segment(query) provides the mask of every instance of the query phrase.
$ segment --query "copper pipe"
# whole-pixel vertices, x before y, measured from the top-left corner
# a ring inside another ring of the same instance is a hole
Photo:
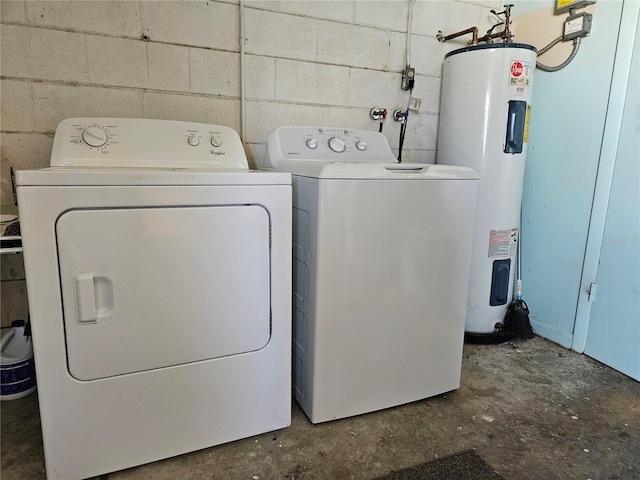
[[[495,12],[495,10],[489,11],[498,17],[501,15],[505,15],[504,23],[504,27],[503,32],[491,33],[494,28],[500,24],[495,25],[487,31],[487,34],[482,37],[478,39],[478,42],[485,42],[490,43],[490,41],[496,38],[502,38],[506,42],[510,42],[513,36],[510,30],[510,13],[512,4],[506,4],[504,12]]]
[[[474,26],[462,31],[451,34],[443,37],[440,31],[436,38],[441,42],[445,42],[452,39],[459,37],[466,34],[472,33],[472,39],[468,44],[474,45],[478,43],[478,29]]]
[[[475,45],[481,42],[491,43],[493,39],[501,38],[506,42],[510,42],[513,36],[510,30],[510,11],[513,4],[507,4],[504,11],[498,13],[493,10],[490,12],[497,16],[505,14],[504,27],[502,32],[491,33],[494,28],[501,24],[500,23],[491,27],[483,37],[478,38],[478,31],[477,27],[471,27],[465,30],[445,36],[443,36],[442,32],[438,32],[436,37],[441,43],[470,33],[472,34],[472,38],[468,45]]]
[[[483,42],[490,43],[490,39],[491,40],[498,38],[501,38],[507,42],[509,42],[511,37],[511,35],[508,29],[506,27],[504,31],[490,34],[488,33],[482,37],[478,38],[477,42]]]

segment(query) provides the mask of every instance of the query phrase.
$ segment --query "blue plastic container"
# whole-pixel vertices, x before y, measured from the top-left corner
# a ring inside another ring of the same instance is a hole
[[[12,329],[3,336],[0,345],[0,400],[12,400],[24,397],[28,395],[36,390],[36,380],[32,345],[31,338],[24,335],[25,327],[25,322],[22,320],[17,320],[12,323]]]

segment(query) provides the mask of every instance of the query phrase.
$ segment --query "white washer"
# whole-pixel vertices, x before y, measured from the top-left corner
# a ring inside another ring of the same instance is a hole
[[[283,127],[270,134],[262,168],[292,172],[294,199],[293,231],[294,245],[294,385],[296,398],[313,423],[361,414],[421,399],[459,388],[467,291],[478,180],[475,172],[467,167],[415,164],[398,164],[382,134],[363,130],[309,127]]]
[[[50,169],[18,172],[16,176],[46,464],[47,478],[68,480],[95,476],[284,427],[290,425],[291,325],[291,182],[289,174],[250,171],[237,132],[223,126],[157,120],[76,118],[63,121],[56,131]]]

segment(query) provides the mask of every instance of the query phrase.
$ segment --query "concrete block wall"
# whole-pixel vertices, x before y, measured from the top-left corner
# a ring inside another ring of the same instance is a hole
[[[0,8],[1,24],[2,160],[11,162],[14,168],[39,168],[47,166],[53,133],[58,122],[69,116],[113,116],[175,119],[227,125],[240,131],[239,1],[94,1],[90,2],[2,0]],[[297,124],[378,128],[368,117],[370,107],[400,108],[408,104],[408,92],[400,90],[400,73],[405,63],[405,48],[409,0],[262,1],[247,0],[245,9],[247,122],[246,143],[250,158],[261,157],[268,133],[280,125]],[[410,117],[405,147],[405,159],[420,162],[434,162],[436,145],[441,66],[444,53],[464,43],[441,44],[434,38],[439,29],[449,32],[477,24],[483,32],[492,22],[489,8],[499,8],[499,1],[418,0],[414,5],[411,62],[417,73],[414,95],[424,100],[419,114]],[[399,124],[387,120],[384,131],[393,148],[397,148]]]
[[[0,49],[0,159],[18,169],[47,168],[56,124],[67,117],[98,116],[154,118],[221,124],[241,131],[240,86],[240,5],[238,0],[147,1],[117,0],[82,2],[59,1],[1,0],[0,5],[1,40]],[[284,1],[246,0],[245,9],[246,152],[253,166],[262,159],[268,134],[281,125],[314,125],[377,129],[379,124],[369,119],[370,107],[406,108],[409,94],[399,88],[404,65],[409,0],[362,0]],[[410,116],[403,154],[405,161],[433,163],[435,159],[442,60],[447,51],[464,45],[467,39],[441,45],[435,38],[439,29],[448,34],[476,24],[482,33],[496,21],[488,10],[501,7],[499,0],[416,0],[413,13],[411,63],[416,69],[416,86],[412,94],[423,101],[420,113]],[[395,153],[398,145],[399,124],[388,118],[383,129]],[[10,301],[2,295],[3,311],[14,311],[4,303]]]

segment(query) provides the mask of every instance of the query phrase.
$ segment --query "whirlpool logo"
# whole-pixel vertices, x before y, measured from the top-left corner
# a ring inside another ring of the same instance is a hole
[[[216,156],[223,156],[227,154],[223,151],[220,151],[210,150],[210,154]]]

